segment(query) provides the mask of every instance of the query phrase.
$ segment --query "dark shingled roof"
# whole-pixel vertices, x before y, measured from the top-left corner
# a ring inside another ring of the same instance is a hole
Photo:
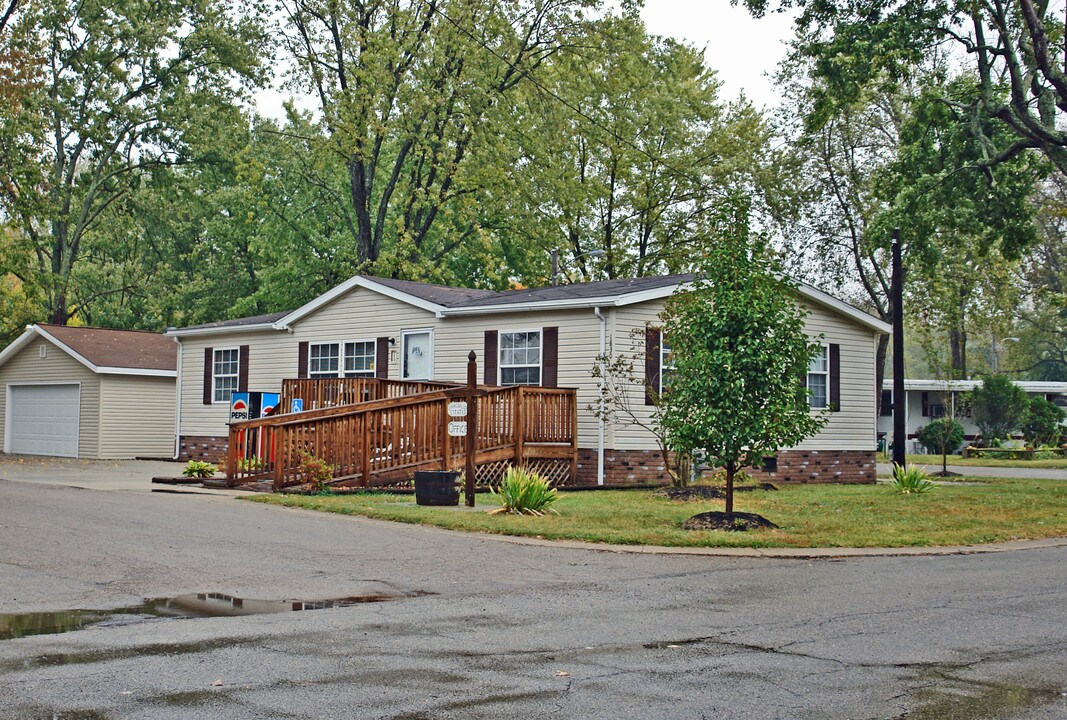
[[[382,278],[363,275],[365,279],[435,304],[450,307],[467,303],[480,304],[478,300],[499,294],[489,290],[452,287],[412,281]]]
[[[273,323],[289,314],[293,311],[279,312],[215,322],[181,328],[185,330],[202,329],[244,326]]]
[[[692,280],[692,274],[620,279],[496,292],[465,302],[453,304],[448,307],[490,306],[519,304],[552,301],[576,300],[611,297],[672,286]]]
[[[151,370],[176,370],[177,356],[177,346],[173,341],[159,333],[151,332],[39,324],[40,328],[96,366]]]

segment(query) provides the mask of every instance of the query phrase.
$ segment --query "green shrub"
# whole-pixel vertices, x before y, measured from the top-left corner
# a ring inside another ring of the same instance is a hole
[[[329,482],[333,479],[337,467],[329,464],[309,453],[303,452],[298,467],[305,484],[309,485],[312,492],[322,493],[327,491]]]
[[[1024,436],[1029,443],[1036,447],[1041,445],[1058,443],[1064,429],[1062,425],[1065,418],[1065,411],[1055,404],[1039,396],[1032,396],[1029,402],[1029,411],[1027,419],[1022,428]]]
[[[930,450],[943,455],[955,453],[964,440],[965,432],[962,424],[952,418],[945,417],[934,420],[918,429],[917,436],[921,444]]]
[[[213,477],[218,470],[217,466],[211,463],[193,460],[188,462],[182,472],[182,476],[190,478],[208,478]]]
[[[490,511],[490,514],[523,514],[540,516],[556,511],[550,507],[558,498],[558,492],[549,486],[548,482],[536,474],[520,467],[511,466],[508,470],[493,494],[496,500],[500,503],[500,507]]]
[[[922,494],[933,490],[936,486],[927,479],[925,468],[913,467],[907,469],[895,463],[893,469],[893,489],[900,494]]]
[[[238,459],[237,464],[237,468],[240,472],[249,473],[264,469],[266,466],[266,461],[258,457],[253,456]]]
[[[994,440],[1008,437],[1026,423],[1029,410],[1029,397],[1025,391],[1003,375],[995,375],[986,378],[971,394],[973,418],[983,438],[992,446]]]

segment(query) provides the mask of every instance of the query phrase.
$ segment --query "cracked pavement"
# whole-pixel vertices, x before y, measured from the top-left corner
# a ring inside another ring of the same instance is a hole
[[[75,632],[0,641],[0,718],[494,718],[498,717],[665,718],[1061,718],[1067,716],[1067,547],[944,557],[889,557],[813,560],[628,554],[504,543],[482,536],[252,504],[225,497],[104,491],[0,481],[0,613],[120,607],[191,592],[221,592],[254,599],[323,599],[362,594],[425,592],[429,595],[335,609],[244,617],[122,619]]]

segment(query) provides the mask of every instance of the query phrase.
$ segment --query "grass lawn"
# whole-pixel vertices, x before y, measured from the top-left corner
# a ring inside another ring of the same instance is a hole
[[[1024,468],[1067,468],[1067,458],[1036,460],[1015,460],[984,458],[963,458],[958,455],[948,455],[948,466],[974,466]],[[941,455],[909,455],[905,456],[908,462],[927,466],[931,470],[941,469]]]
[[[676,502],[652,496],[649,490],[616,490],[563,493],[556,505],[560,515],[537,517],[495,515],[458,509],[414,506],[412,495],[366,494],[339,496],[257,495],[247,497],[251,501],[429,525],[458,530],[621,544],[731,547],[888,547],[972,544],[999,541],[1067,536],[1067,484],[1061,481],[982,478],[983,485],[943,485],[925,495],[901,496],[884,485],[817,485],[785,486],[781,490],[739,493],[735,497],[736,510],[759,513],[779,525],[781,530],[741,533],[682,530],[683,520],[699,512],[724,509],[722,501]],[[492,509],[491,496],[478,495],[478,508]]]

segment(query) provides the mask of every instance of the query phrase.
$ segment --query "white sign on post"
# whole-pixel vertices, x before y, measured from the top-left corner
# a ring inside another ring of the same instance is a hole
[[[448,417],[462,417],[466,416],[468,411],[467,404],[465,401],[455,401],[449,403],[447,407]]]
[[[453,421],[448,423],[448,435],[452,437],[465,437],[467,434],[467,421]]]

